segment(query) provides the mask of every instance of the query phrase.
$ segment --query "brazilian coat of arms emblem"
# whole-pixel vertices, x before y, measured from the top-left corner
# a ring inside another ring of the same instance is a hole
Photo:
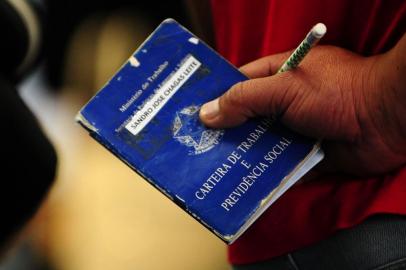
[[[172,126],[173,138],[182,144],[188,147],[192,148],[189,154],[195,155],[203,153],[211,150],[214,146],[218,144],[220,140],[224,133],[224,130],[216,129],[211,129],[204,126],[201,122],[199,118],[199,112],[200,106],[192,105],[181,110],[177,112]]]

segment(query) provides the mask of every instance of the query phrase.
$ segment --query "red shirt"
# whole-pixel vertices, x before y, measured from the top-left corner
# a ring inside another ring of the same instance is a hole
[[[217,50],[230,61],[238,66],[261,57],[295,48],[301,41],[312,26],[319,22],[324,22],[329,30],[321,43],[339,46],[366,56],[384,52],[393,47],[406,31],[406,0],[339,0],[335,1],[305,0],[211,0]],[[250,263],[269,259],[309,245],[329,236],[337,230],[354,226],[373,214],[388,213],[406,215],[406,167],[387,175],[376,178],[344,178],[336,176],[324,176],[314,180],[295,185],[274,204],[263,215],[246,233],[229,248],[229,258],[232,264]]]

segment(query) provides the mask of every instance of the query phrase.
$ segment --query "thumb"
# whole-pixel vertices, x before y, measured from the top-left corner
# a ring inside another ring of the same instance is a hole
[[[204,124],[213,128],[220,128],[236,126],[244,122],[249,118],[257,116],[264,116],[279,115],[283,114],[292,102],[300,88],[295,86],[295,82],[293,76],[287,72],[272,76],[243,81],[238,83],[233,86],[224,94],[220,97],[203,105],[200,111],[200,117]]]
[[[200,113],[201,120],[207,125],[214,128],[229,127],[238,125],[246,121],[250,117],[258,115],[269,116],[273,113],[276,113],[282,109],[277,107],[273,108],[268,107],[275,102],[274,99],[280,99],[279,94],[269,88],[276,89],[277,81],[273,86],[275,79],[269,76],[276,73],[278,69],[289,56],[291,51],[272,55],[264,57],[249,63],[241,67],[240,71],[253,80],[245,81],[235,85],[221,97],[202,106]],[[282,76],[279,74],[275,76]]]

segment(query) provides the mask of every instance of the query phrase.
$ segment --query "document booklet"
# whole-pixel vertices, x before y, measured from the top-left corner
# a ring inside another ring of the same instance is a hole
[[[238,127],[227,129],[210,129],[199,121],[199,109],[205,103],[218,97],[235,84],[248,79],[241,72],[190,32],[173,20],[167,18],[158,27],[110,80],[79,112],[76,119],[100,143],[161,192],[227,243],[232,243],[282,194],[324,157],[317,140],[302,136],[291,131],[274,119],[268,118],[253,119]]]

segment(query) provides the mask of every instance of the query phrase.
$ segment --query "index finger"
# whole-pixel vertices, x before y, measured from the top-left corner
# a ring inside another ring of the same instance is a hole
[[[250,78],[257,78],[269,76],[275,74],[282,65],[286,59],[290,56],[292,50],[286,52],[267,56],[256,60],[245,65],[239,68],[240,71]]]

